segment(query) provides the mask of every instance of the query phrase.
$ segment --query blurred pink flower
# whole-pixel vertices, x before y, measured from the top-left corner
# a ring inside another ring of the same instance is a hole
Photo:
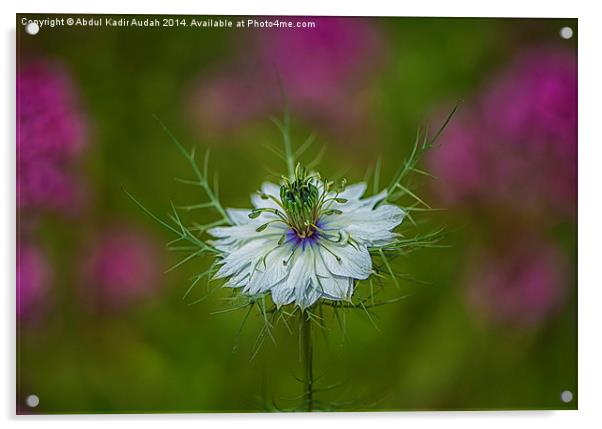
[[[82,280],[82,290],[85,299],[93,305],[101,308],[106,307],[113,309],[118,309],[151,297],[156,293],[161,279],[162,274],[158,247],[150,237],[133,229],[124,227],[114,227],[104,231],[97,241],[91,244],[91,250],[83,265]]]
[[[469,271],[467,283],[467,297],[469,306],[477,316],[491,322],[525,328],[535,327],[547,319],[558,306],[564,296],[567,282],[567,263],[561,252],[557,248],[533,239],[523,239],[516,245],[497,252],[482,250],[468,261]]]
[[[460,112],[454,117],[442,136],[443,144],[435,150],[430,153],[428,160],[430,168],[442,181],[436,183],[440,192],[446,203],[455,203],[461,201],[466,201],[479,196],[484,190],[484,183],[487,173],[487,166],[483,161],[484,156],[481,152],[485,143],[482,138],[478,124],[470,122],[473,118]]]
[[[488,128],[493,129],[498,140],[503,146],[499,149],[512,151],[506,167],[497,175],[516,176],[514,188],[525,188],[525,182],[533,184],[525,189],[536,195],[526,195],[527,198],[542,198],[557,210],[576,211],[577,185],[577,58],[573,52],[556,48],[540,48],[527,51],[520,55],[508,69],[494,80],[482,103],[483,118]]]
[[[61,167],[50,159],[40,158],[21,163],[18,174],[17,187],[18,202],[20,208],[43,208],[48,210],[65,214],[73,214],[79,211],[84,199],[83,188],[75,174]]]
[[[20,67],[17,74],[17,198],[19,208],[47,209],[72,214],[81,203],[82,193],[74,167],[86,145],[87,124],[78,101],[76,89],[69,74],[60,64],[48,61],[38,60]]]
[[[17,302],[16,312],[18,320],[35,320],[39,315],[39,313],[45,306],[50,285],[51,270],[45,256],[38,247],[23,240],[19,240],[17,247],[16,286],[17,290],[16,294]]]
[[[575,55],[569,51],[542,48],[522,54],[506,69],[487,84],[481,91],[482,97],[476,100],[473,106],[452,121],[442,137],[442,147],[432,152],[429,161],[434,173],[441,177],[439,189],[448,203],[473,201],[489,203],[502,203],[519,210],[535,210],[541,212],[551,208],[557,213],[574,215],[576,211],[577,183],[577,68]]]
[[[193,95],[192,104],[193,115],[203,128],[219,132],[235,129],[269,113],[279,113],[283,107],[278,80],[282,82],[290,107],[299,115],[319,123],[333,131],[353,128],[368,114],[358,106],[357,98],[361,97],[368,75],[374,71],[383,50],[382,42],[376,30],[364,21],[352,18],[317,17],[309,19],[316,22],[316,28],[271,29],[253,30],[249,44],[233,64],[219,66],[211,73],[202,77]],[[297,22],[300,18],[283,17],[282,19]]]
[[[526,150],[540,150],[544,153],[551,152],[555,155],[573,156],[577,150],[577,58],[573,52],[558,48],[541,48],[528,50],[520,54],[509,67],[493,80],[488,91],[484,93],[482,106],[484,119],[503,138],[522,147],[527,142],[532,142]]]

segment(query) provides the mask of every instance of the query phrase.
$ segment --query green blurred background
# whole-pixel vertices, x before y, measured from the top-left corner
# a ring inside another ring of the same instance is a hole
[[[45,310],[32,322],[18,323],[17,408],[27,412],[59,413],[263,411],[272,399],[285,408],[296,404],[285,399],[301,394],[297,339],[281,327],[274,332],[278,344],[267,341],[253,361],[249,360],[262,321],[251,316],[241,334],[237,334],[245,312],[211,313],[224,308],[229,291],[219,291],[198,304],[188,305],[207,291],[202,283],[184,300],[190,277],[204,268],[206,261],[194,261],[161,276],[159,292],[114,311],[89,305],[78,291],[78,256],[100,230],[115,222],[133,225],[158,243],[162,272],[179,259],[162,246],[173,237],[136,208],[121,189],[126,188],[155,213],[167,216],[170,201],[179,204],[201,201],[197,190],[173,181],[173,177],[191,178],[189,167],[153,118],[156,114],[187,147],[212,148],[212,167],[219,171],[222,200],[227,207],[248,207],[248,196],[270,175],[265,167],[281,172],[285,166],[262,145],[266,142],[278,143],[278,131],[263,114],[225,130],[220,126],[208,132],[191,111],[191,96],[197,86],[222,73],[237,76],[249,69],[249,39],[262,30],[167,28],[44,28],[35,36],[26,35],[20,18],[45,18],[41,15],[17,15],[18,67],[33,58],[59,60],[70,72],[90,126],[87,148],[79,166],[88,194],[88,208],[74,219],[53,214],[42,216],[35,230],[36,239],[47,255],[54,272]],[[557,222],[551,233],[569,261],[566,294],[556,310],[534,328],[484,321],[471,311],[463,282],[467,259],[475,243],[496,239],[482,232],[496,228],[496,222],[454,206],[442,212],[418,214],[432,225],[446,224],[452,232],[446,239],[451,248],[422,250],[396,261],[396,269],[428,284],[402,282],[404,300],[376,310],[378,331],[361,312],[349,315],[346,339],[333,322],[325,340],[317,336],[316,373],[329,369],[323,384],[345,382],[340,388],[318,394],[320,399],[347,402],[345,410],[575,409],[577,386],[576,220]],[[417,127],[447,111],[461,98],[468,105],[485,81],[527,45],[558,44],[576,51],[576,40],[561,40],[558,31],[565,25],[577,29],[577,20],[509,19],[369,18],[360,20],[372,28],[380,41],[378,63],[353,89],[361,95],[336,107],[342,112],[364,102],[360,116],[367,126],[356,130],[333,131],[319,112],[306,115],[292,103],[294,141],[298,144],[314,130],[319,144],[327,147],[320,169],[330,174],[343,173],[350,182],[359,181],[382,154],[384,182],[391,177],[412,146]],[[420,187],[421,195],[439,206],[435,183]],[[190,221],[208,222],[212,215],[201,211],[184,215]],[[23,405],[24,398],[34,392],[41,401],[33,411]],[[571,390],[576,396],[568,405],[559,399],[562,391]]]

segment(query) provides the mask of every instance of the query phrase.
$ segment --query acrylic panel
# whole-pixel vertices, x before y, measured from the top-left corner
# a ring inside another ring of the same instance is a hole
[[[19,14],[16,18],[17,353],[16,404],[18,414],[95,413],[154,413],[577,409],[577,19],[551,19],[82,15]]]

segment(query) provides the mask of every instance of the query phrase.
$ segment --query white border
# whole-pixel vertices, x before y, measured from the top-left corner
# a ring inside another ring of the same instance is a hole
[[[178,0],[126,4],[121,0],[106,0],[94,2],[44,1],[21,1],[16,5],[1,3],[3,30],[1,84],[5,98],[0,117],[5,140],[1,147],[3,165],[0,191],[3,203],[1,227],[2,249],[0,271],[5,277],[2,321],[5,325],[0,332],[0,342],[4,347],[0,359],[3,373],[0,404],[3,416],[12,425],[29,426],[38,423],[51,428],[79,427],[83,424],[95,427],[131,425],[134,420],[143,421],[146,428],[163,427],[168,422],[197,428],[201,425],[258,427],[281,426],[292,428],[319,425],[343,424],[347,427],[364,427],[373,421],[377,425],[414,428],[441,426],[448,428],[507,428],[513,425],[565,429],[578,418],[580,424],[602,423],[601,385],[601,369],[602,364],[600,323],[602,288],[599,279],[600,252],[598,244],[602,242],[600,223],[602,219],[600,199],[602,138],[600,112],[602,66],[600,60],[601,20],[593,1],[559,1],[529,2],[522,0],[506,0],[502,2],[481,2],[467,0],[404,2],[374,0],[351,4],[347,1],[306,0],[289,4],[276,0],[194,2]],[[189,415],[14,417],[14,264],[15,260],[14,121],[15,16],[16,12],[31,13],[92,13],[209,14],[411,16],[561,17],[579,17],[579,188],[579,411],[545,412],[515,412],[375,413],[323,415]]]
[[[243,0],[217,1],[201,1],[171,0],[167,2],[135,2],[125,3],[121,1],[113,0],[90,2],[83,2],[76,4],[63,0],[49,2],[42,0],[20,1],[17,12],[32,13],[110,13],[185,14],[212,14],[233,15],[237,14],[282,15],[397,16],[465,16],[498,17],[576,17],[579,10],[578,1],[567,2],[547,1],[545,5],[535,2],[527,2],[523,0],[506,0],[497,6],[484,5],[477,1],[463,0],[449,2],[442,0],[426,0],[419,2],[394,2],[383,0],[364,2],[306,0],[302,2],[289,3],[276,0],[260,0],[251,2]]]

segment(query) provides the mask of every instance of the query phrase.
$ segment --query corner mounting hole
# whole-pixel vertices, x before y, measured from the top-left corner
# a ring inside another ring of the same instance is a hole
[[[570,27],[566,26],[562,28],[561,28],[559,34],[560,32],[560,36],[564,39],[571,39],[573,35],[573,29]]]
[[[563,403],[570,403],[573,399],[573,394],[570,390],[566,390],[561,393],[560,397]]]
[[[35,35],[39,32],[40,28],[38,24],[35,22],[30,22],[26,25],[25,30],[26,32],[31,35]]]
[[[38,406],[40,401],[38,396],[34,394],[30,394],[32,395],[27,396],[26,401],[26,405],[31,408],[34,408]]]

